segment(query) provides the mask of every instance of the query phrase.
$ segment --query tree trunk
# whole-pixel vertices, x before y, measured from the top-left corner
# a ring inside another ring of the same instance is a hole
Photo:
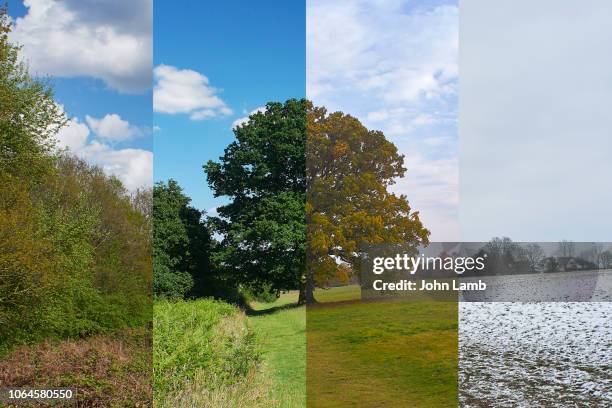
[[[298,304],[312,304],[316,303],[316,299],[314,297],[314,283],[312,277],[306,274],[305,280],[300,283],[300,291],[299,295]]]

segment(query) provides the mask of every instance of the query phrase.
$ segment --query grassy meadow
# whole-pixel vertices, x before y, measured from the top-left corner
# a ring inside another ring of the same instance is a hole
[[[155,401],[157,407],[346,407],[355,406],[406,407],[456,407],[457,400],[457,304],[452,302],[360,302],[358,285],[316,290],[315,295],[320,303],[312,306],[297,306],[297,292],[284,293],[273,303],[252,302],[246,311],[224,303],[207,299],[174,303],[158,302],[155,307],[154,349],[155,383]]]

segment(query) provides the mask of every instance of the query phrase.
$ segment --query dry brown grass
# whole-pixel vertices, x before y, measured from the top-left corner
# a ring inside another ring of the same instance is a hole
[[[83,340],[69,340],[58,342],[44,342],[36,345],[20,347],[0,361],[0,387],[39,388],[74,388],[77,393],[77,407],[152,407],[151,370],[151,337],[149,329],[129,329],[110,335],[97,335]],[[38,402],[30,406],[45,406]],[[65,406],[75,406],[74,401]]]

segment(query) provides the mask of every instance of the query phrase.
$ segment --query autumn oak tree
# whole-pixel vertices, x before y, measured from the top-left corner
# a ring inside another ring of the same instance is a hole
[[[396,146],[385,138],[383,132],[366,129],[357,118],[338,112],[328,114],[325,108],[309,106],[307,126],[307,164],[308,194],[306,207],[308,231],[308,261],[301,298],[307,303],[314,302],[313,290],[315,286],[324,286],[332,279],[347,278],[346,271],[353,273],[358,271],[366,247],[370,244],[394,244],[413,247],[428,243],[429,231],[423,227],[417,212],[412,211],[405,195],[396,195],[389,190],[395,179],[405,176],[404,156],[398,153]]]

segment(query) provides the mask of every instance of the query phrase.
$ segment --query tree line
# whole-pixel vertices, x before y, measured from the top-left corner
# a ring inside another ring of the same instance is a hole
[[[77,337],[148,323],[151,318],[151,207],[152,195],[149,189],[130,194],[117,178],[106,176],[101,169],[90,165],[58,147],[56,138],[59,131],[68,122],[65,114],[53,97],[53,90],[48,81],[32,77],[19,57],[20,48],[9,41],[10,21],[5,7],[0,9],[0,328],[0,353],[5,352],[15,345],[34,342],[42,339]]]
[[[484,244],[474,256],[486,256],[487,258],[485,270],[466,272],[464,276],[500,275],[563,272],[588,271],[612,268],[612,247],[606,249],[603,243],[582,243],[578,245],[572,241],[564,240],[555,244],[556,249],[547,251],[538,243],[517,243],[506,237],[501,238],[497,237]]]

